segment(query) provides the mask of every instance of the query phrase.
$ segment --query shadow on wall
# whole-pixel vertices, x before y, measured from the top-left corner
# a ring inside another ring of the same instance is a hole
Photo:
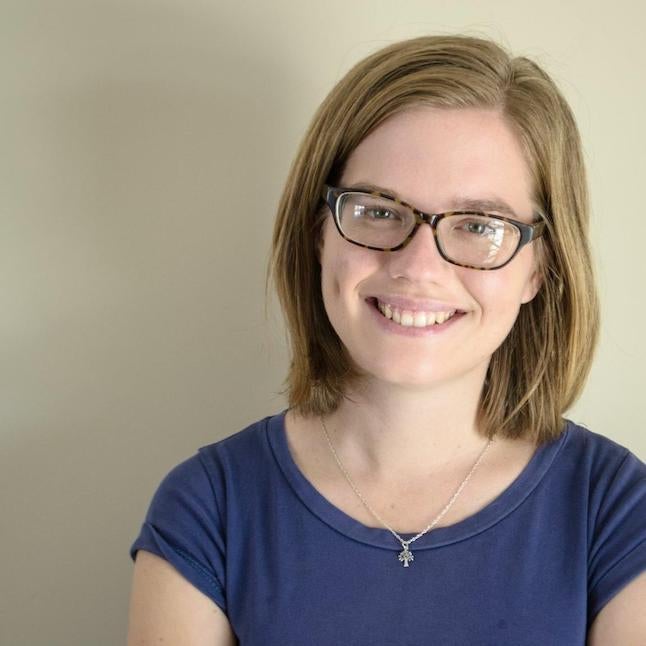
[[[283,406],[277,395],[284,367],[281,337],[271,340],[264,319],[264,274],[274,210],[293,148],[306,125],[287,123],[285,105],[297,82],[261,24],[228,15],[226,4],[126,2],[13,3],[6,42],[11,62],[3,100],[11,162],[7,172],[7,252],[3,254],[8,289],[2,289],[2,387],[0,489],[3,493],[3,586],[11,592],[0,630],[2,643],[56,646],[123,643],[132,566],[128,554],[155,486],[169,468],[201,446],[239,430],[244,424]]]

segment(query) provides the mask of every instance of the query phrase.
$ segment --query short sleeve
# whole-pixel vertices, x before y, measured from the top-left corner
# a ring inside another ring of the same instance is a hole
[[[646,569],[646,465],[633,454],[628,452],[617,470],[602,498],[595,521],[588,564],[588,627],[598,613],[621,589]]]
[[[137,551],[141,549],[151,552],[165,559],[190,582],[226,612],[225,582],[225,548],[223,527],[213,483],[213,475],[208,472],[202,455],[198,453],[171,470],[162,481],[153,497],[139,535],[130,548],[131,559],[135,560]]]

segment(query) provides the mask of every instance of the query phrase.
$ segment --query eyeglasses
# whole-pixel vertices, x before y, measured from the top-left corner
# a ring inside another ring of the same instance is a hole
[[[529,224],[510,218],[478,211],[456,211],[433,214],[427,214],[392,196],[383,193],[333,187],[324,185],[323,198],[331,210],[339,234],[349,242],[370,249],[386,251],[395,251],[404,247],[411,241],[419,226],[426,222],[431,226],[438,251],[446,261],[459,266],[481,270],[499,269],[509,263],[523,246],[543,235],[545,227],[544,220]],[[544,217],[537,211],[534,216]]]

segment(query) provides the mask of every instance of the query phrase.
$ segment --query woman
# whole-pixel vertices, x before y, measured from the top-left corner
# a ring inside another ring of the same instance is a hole
[[[561,417],[582,390],[597,336],[598,316],[587,235],[588,203],[579,139],[571,111],[548,76],[529,60],[511,57],[490,41],[462,37],[426,37],[395,44],[360,62],[331,92],[316,115],[295,162],[280,205],[275,231],[272,269],[290,333],[293,357],[286,385],[290,408],[208,447],[174,469],[161,483],[131,554],[136,559],[129,643],[234,644],[514,644],[629,644],[646,642],[646,466],[626,449]]]

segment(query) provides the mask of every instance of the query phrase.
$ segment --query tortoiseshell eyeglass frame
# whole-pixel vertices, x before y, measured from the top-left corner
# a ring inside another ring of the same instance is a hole
[[[412,239],[421,224],[425,222],[431,226],[436,246],[443,259],[452,264],[463,267],[479,270],[492,270],[499,269],[509,264],[524,246],[543,235],[545,228],[544,216],[538,211],[534,211],[534,217],[539,217],[539,221],[529,224],[507,217],[481,211],[454,211],[432,214],[426,213],[403,201],[389,194],[373,191],[335,187],[324,185],[322,197],[330,209],[338,232],[347,241],[358,246],[379,251],[396,251],[405,247]],[[520,236],[517,247],[511,256],[503,264],[492,266],[479,266],[460,263],[447,256],[438,241],[437,230],[438,223],[445,218],[459,215],[468,215],[485,216],[511,224],[519,230]],[[348,193],[369,195],[375,197],[385,198],[407,208],[415,215],[416,223],[406,238],[399,244],[393,247],[379,247],[367,245],[356,241],[348,237],[343,231],[339,223],[340,215],[337,208],[341,196]]]

